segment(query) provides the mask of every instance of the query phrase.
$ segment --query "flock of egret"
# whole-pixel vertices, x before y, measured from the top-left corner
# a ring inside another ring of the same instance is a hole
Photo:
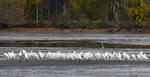
[[[4,53],[4,56],[9,60],[111,60],[126,61],[149,61],[149,59],[146,54],[145,54],[141,51],[140,53],[136,54],[130,54],[123,52],[124,53],[116,52],[112,52],[114,53],[109,52],[105,52],[103,53],[99,52],[95,53],[87,52],[70,52],[66,53],[58,51],[59,52],[34,52],[30,51],[32,52],[28,52],[25,50],[23,50],[18,53],[16,53],[12,51],[13,52]]]

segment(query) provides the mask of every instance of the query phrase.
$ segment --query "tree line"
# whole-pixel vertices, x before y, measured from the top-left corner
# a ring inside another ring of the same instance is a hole
[[[50,27],[69,28],[97,28],[106,27],[121,26],[125,27],[140,26],[147,26],[149,25],[150,13],[150,0],[0,0],[0,23],[1,27],[11,26],[28,27]]]

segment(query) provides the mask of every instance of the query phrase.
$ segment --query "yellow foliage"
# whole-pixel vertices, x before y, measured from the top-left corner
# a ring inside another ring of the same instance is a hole
[[[81,10],[81,5],[83,5],[87,8],[90,8],[89,4],[90,6],[90,0],[69,0],[70,3],[72,7],[76,10]]]
[[[144,26],[148,25],[149,18],[148,18],[150,11],[150,6],[149,8],[150,5],[146,3],[149,2],[150,2],[150,0],[145,0],[147,1],[143,0],[124,0],[128,3],[129,7],[130,8],[127,8],[128,15],[134,18],[135,18],[135,23],[138,25],[140,25]]]
[[[73,8],[73,9],[78,10],[76,9],[80,9],[80,4],[81,4],[83,0],[69,0],[70,3]]]

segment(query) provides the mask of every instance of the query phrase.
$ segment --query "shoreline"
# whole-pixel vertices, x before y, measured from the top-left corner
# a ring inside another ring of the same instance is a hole
[[[140,32],[136,32],[135,29],[131,29],[129,30],[125,28],[121,29],[120,31],[116,31],[116,30],[111,28],[107,28],[93,29],[86,29],[74,28],[76,29],[71,28],[67,29],[53,28],[8,28],[4,29],[0,29],[0,33],[4,33],[7,32],[5,33],[9,32],[7,33],[11,32],[15,32],[28,33],[105,33],[112,34],[110,33],[115,34],[113,33],[118,34],[149,34],[150,33],[150,29],[149,28],[145,29],[144,30]]]

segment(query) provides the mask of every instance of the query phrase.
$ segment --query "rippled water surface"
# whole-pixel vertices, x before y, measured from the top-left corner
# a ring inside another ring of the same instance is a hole
[[[3,67],[0,69],[0,73],[1,77],[101,77],[99,76],[106,77],[141,77],[141,76],[145,77],[149,77],[150,73],[149,74],[150,70],[150,66],[148,65],[65,65],[57,66],[59,65],[55,65],[51,66],[34,66],[22,67],[16,66],[18,67]]]
[[[0,54],[1,56],[4,52],[8,52],[13,51],[18,52],[21,50],[33,51],[37,52],[40,51],[42,52],[53,51],[70,52],[75,52],[73,51],[80,52],[80,51],[87,52],[106,52],[104,51],[113,52],[122,52],[135,53],[140,52],[142,49],[144,53],[149,54],[150,48],[150,35],[128,34],[108,34],[88,33],[76,33],[56,34],[58,33],[52,34],[33,34],[11,33],[1,33],[0,36]],[[84,65],[49,65],[43,66],[45,65],[35,66],[34,65],[28,66],[14,66],[0,67],[0,77],[149,77],[150,75],[150,64],[114,64],[116,65],[108,64],[107,65],[101,64],[88,64]],[[105,48],[101,50],[102,44],[103,43]]]

